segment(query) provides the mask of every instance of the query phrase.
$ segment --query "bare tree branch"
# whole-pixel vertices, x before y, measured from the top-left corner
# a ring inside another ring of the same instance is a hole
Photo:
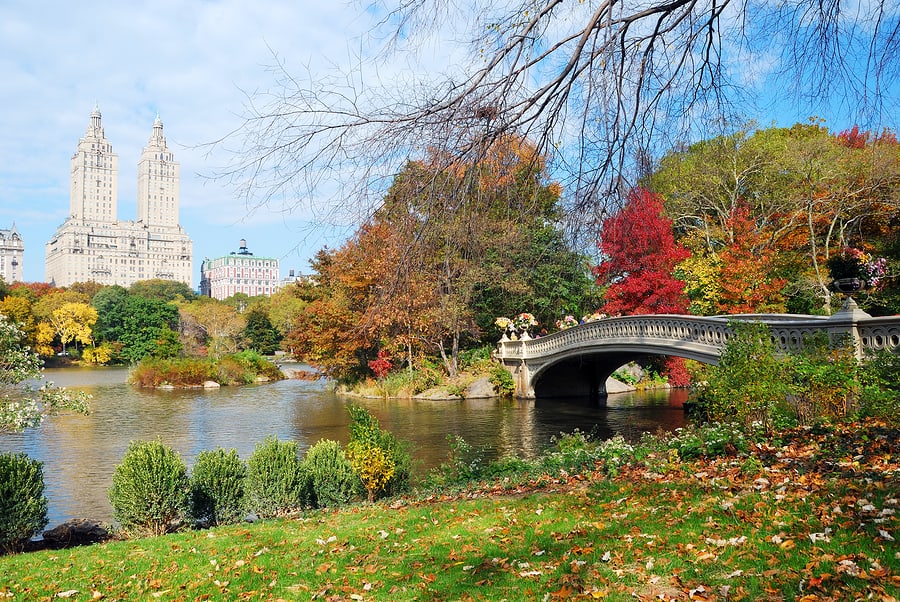
[[[895,87],[900,53],[900,8],[884,0],[852,3],[840,0],[586,0],[576,4],[562,0],[511,0],[504,2],[433,0],[402,0],[384,14],[377,32],[389,31],[385,52],[366,59],[361,53],[353,70],[316,77],[309,68],[297,75],[276,57],[271,90],[247,92],[243,126],[216,144],[229,148],[233,161],[218,174],[239,188],[251,209],[264,206],[305,211],[324,222],[363,221],[377,205],[392,175],[410,158],[445,157],[456,163],[476,163],[493,142],[508,134],[527,136],[551,162],[552,172],[567,188],[572,223],[598,224],[622,188],[635,181],[635,156],[652,156],[679,140],[694,138],[705,124],[729,120],[742,100],[755,91],[740,83],[745,60],[764,53],[777,54],[784,101],[796,96],[841,102],[858,108],[859,122],[877,126],[883,112],[896,109]],[[430,39],[471,14],[472,41],[469,68],[452,65],[453,74],[419,76],[392,63],[417,50],[417,40]]]

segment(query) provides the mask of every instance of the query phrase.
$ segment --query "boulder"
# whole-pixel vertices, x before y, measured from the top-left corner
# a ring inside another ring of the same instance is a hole
[[[218,382],[210,380],[208,380],[203,383],[203,388],[206,389],[217,389],[221,386]]]
[[[88,519],[73,519],[44,532],[42,536],[47,545],[51,547],[68,547],[92,544],[107,540],[110,536],[108,531],[100,522]]]
[[[611,377],[606,380],[606,392],[609,394],[628,392],[636,390],[634,386],[626,384]]]
[[[472,382],[467,388],[465,392],[465,399],[477,399],[492,398],[497,396],[494,386],[490,381],[490,377],[483,377]]]

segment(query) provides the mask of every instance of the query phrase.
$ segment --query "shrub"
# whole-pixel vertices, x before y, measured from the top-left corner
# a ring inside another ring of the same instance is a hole
[[[546,452],[541,459],[541,465],[550,473],[562,471],[569,473],[577,473],[594,466],[595,462],[600,458],[597,445],[582,431],[577,430],[569,434],[563,433],[558,438],[554,437],[552,441],[553,445]]]
[[[860,372],[860,395],[858,412],[861,416],[887,419],[894,422],[900,421],[900,368],[900,352],[883,349],[867,357]]]
[[[44,528],[47,524],[48,501],[44,495],[43,468],[42,462],[30,458],[22,453],[0,453],[0,549],[9,552],[19,551],[30,538]]]
[[[448,461],[441,466],[443,472],[450,482],[460,483],[471,480],[480,478],[484,472],[485,464],[485,451],[479,448],[475,448],[458,435],[454,436],[448,435],[447,439],[449,447]]]
[[[159,441],[136,441],[131,443],[120,464],[115,467],[111,486],[108,496],[113,509],[113,517],[129,535],[161,535],[178,527],[185,517],[188,506],[190,487],[186,465],[177,453]]]
[[[362,484],[359,477],[354,471],[339,442],[330,440],[320,440],[308,450],[304,459],[305,470],[311,482],[312,498],[312,504],[317,507],[333,507],[346,504],[362,491]]]
[[[597,447],[597,456],[603,463],[604,469],[607,475],[612,476],[617,475],[620,467],[629,463],[634,457],[634,450],[633,446],[627,443],[621,435],[617,434],[612,438],[601,442]]]
[[[679,457],[687,459],[702,457],[710,458],[726,455],[734,455],[746,453],[749,448],[749,444],[742,430],[735,425],[724,423],[714,423],[695,427],[677,429],[673,435],[667,439],[667,448],[676,450]]]
[[[246,491],[249,509],[261,518],[287,515],[303,508],[309,502],[309,478],[298,455],[298,444],[293,441],[280,441],[272,435],[256,446],[247,463],[247,478]]]
[[[498,395],[502,397],[511,397],[515,392],[515,382],[511,373],[505,367],[498,365],[494,365],[491,370],[489,379]]]
[[[460,369],[471,369],[480,370],[489,366],[491,361],[491,356],[493,349],[491,345],[460,351],[459,356],[459,365]]]
[[[250,384],[255,381],[255,373],[236,358],[232,356],[226,356],[219,359],[216,365],[216,379],[220,384],[227,385],[239,385]]]
[[[351,417],[350,430],[350,440],[347,446],[346,454],[354,470],[362,481],[370,501],[374,501],[377,497],[394,495],[408,489],[411,469],[411,458],[405,446],[390,433],[381,429],[378,420],[364,409],[351,404],[348,408]]]
[[[734,331],[717,366],[708,371],[708,382],[699,390],[698,407],[710,421],[725,422],[739,422],[748,430],[758,424],[767,432],[771,432],[777,415],[789,410],[786,404],[789,388],[785,362],[777,358],[770,331],[765,324],[740,322],[731,324]]]
[[[196,358],[166,359],[147,357],[132,369],[129,375],[129,381],[133,384],[143,387],[157,387],[163,384],[169,384],[175,386],[197,386],[214,377],[211,365],[208,360]]]
[[[791,378],[791,388],[789,399],[798,419],[801,424],[809,424],[819,419],[844,418],[850,413],[851,405],[855,400],[858,383],[857,379],[859,368],[853,348],[847,344],[837,347],[830,347],[828,335],[823,332],[813,336],[805,337],[803,349],[800,353],[791,356],[788,361]]]
[[[220,448],[213,451],[203,451],[198,454],[191,474],[191,515],[194,520],[211,526],[241,522],[246,516],[245,484],[247,468],[234,449],[227,451]]]
[[[252,375],[250,382],[255,381],[257,377],[264,377],[270,380],[281,380],[286,378],[277,365],[270,361],[255,350],[245,350],[228,356],[238,362],[248,370]]]

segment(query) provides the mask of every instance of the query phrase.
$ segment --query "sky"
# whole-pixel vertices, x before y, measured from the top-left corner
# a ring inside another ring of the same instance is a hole
[[[220,149],[207,146],[240,127],[247,97],[278,87],[269,68],[278,60],[297,72],[325,73],[335,65],[349,65],[360,48],[360,39],[380,18],[362,2],[341,0],[130,0],[126,2],[91,0],[3,0],[0,4],[0,102],[4,112],[0,136],[0,229],[15,226],[25,241],[24,280],[44,281],[44,246],[69,212],[70,160],[86,130],[95,105],[101,112],[105,133],[119,159],[118,219],[131,220],[136,218],[137,163],[142,149],[148,142],[156,115],[162,120],[167,141],[181,167],[180,222],[194,242],[194,288],[198,287],[201,260],[234,252],[243,238],[254,255],[280,259],[282,277],[291,269],[308,274],[309,260],[323,245],[338,246],[351,233],[346,222],[332,227],[313,220],[301,208],[291,212],[248,208],[236,190],[215,175],[228,160]],[[807,107],[782,107],[753,116],[764,124],[790,125],[812,114]],[[771,71],[766,61],[757,60],[746,68],[745,79],[760,78]],[[436,44],[438,60],[456,59],[449,42]],[[852,124],[833,115],[828,125],[836,130]]]
[[[303,215],[262,210],[251,213],[229,184],[210,178],[226,158],[205,146],[239,127],[247,94],[274,85],[268,69],[278,57],[289,64],[317,68],[346,60],[349,42],[372,27],[371,16],[340,1],[311,2],[307,0],[162,0],[125,2],[4,0],[0,5],[0,101],[5,117],[0,136],[0,229],[15,225],[25,242],[24,280],[44,281],[44,245],[69,215],[70,160],[89,124],[91,111],[99,106],[105,133],[119,159],[118,219],[133,220],[136,216],[137,163],[143,147],[148,143],[157,113],[162,121],[168,144],[180,166],[180,223],[194,241],[194,287],[198,287],[201,259],[236,251],[242,237],[254,255],[279,258],[283,276],[291,269],[309,273],[308,259],[325,244],[336,245],[347,233],[310,226]]]

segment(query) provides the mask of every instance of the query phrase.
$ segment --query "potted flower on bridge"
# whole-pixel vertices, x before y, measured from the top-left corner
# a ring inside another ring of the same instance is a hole
[[[832,256],[827,263],[833,281],[831,287],[833,291],[849,294],[862,290],[873,289],[877,288],[886,272],[886,258],[876,258],[860,249],[847,247],[840,255]]]
[[[501,328],[505,337],[509,332],[509,340],[517,340],[520,338],[528,339],[530,336],[529,329],[538,325],[538,321],[531,313],[523,312],[514,318],[498,317],[495,321],[495,325]]]

